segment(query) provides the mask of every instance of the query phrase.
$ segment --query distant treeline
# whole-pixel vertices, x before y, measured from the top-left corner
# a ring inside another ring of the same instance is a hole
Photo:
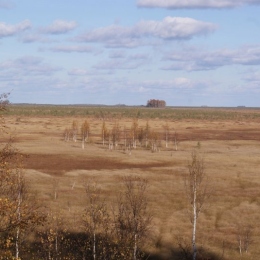
[[[260,120],[260,108],[222,108],[200,107],[170,107],[168,106],[163,109],[159,108],[150,109],[150,107],[141,106],[131,107],[127,106],[123,107],[108,106],[100,107],[81,105],[83,106],[75,105],[26,105],[10,104],[7,111],[3,111],[4,116],[11,115],[20,117],[25,116],[82,116],[93,117],[102,119],[104,118],[108,119],[123,118],[134,118],[153,119],[158,118],[162,119],[177,120],[193,119],[200,120],[240,120],[248,119],[253,120],[255,119]]]

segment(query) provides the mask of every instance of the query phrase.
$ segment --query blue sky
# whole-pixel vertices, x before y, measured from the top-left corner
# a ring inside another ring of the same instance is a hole
[[[169,106],[240,106],[259,107],[260,99],[260,0],[92,0],[21,0],[0,0],[0,93],[11,92],[10,101],[14,103],[69,104],[108,104],[145,105],[148,99],[164,99]]]

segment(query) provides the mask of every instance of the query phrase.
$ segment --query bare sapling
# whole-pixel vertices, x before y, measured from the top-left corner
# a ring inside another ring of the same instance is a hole
[[[162,127],[164,128],[165,142],[165,148],[168,148],[169,137],[170,133],[170,128],[168,122]]]
[[[103,147],[105,144],[106,139],[107,141],[108,135],[109,135],[108,130],[106,126],[105,122],[103,119],[101,133],[102,137],[102,141]]]
[[[178,143],[179,145],[178,137],[176,131],[174,133],[174,141],[175,151],[179,150],[178,149]]]
[[[131,130],[131,134],[133,142],[132,143],[134,149],[136,149],[137,145],[138,133],[138,118],[134,118],[132,123]]]
[[[149,123],[147,120],[146,125],[144,130],[145,142],[145,146],[147,149],[149,139],[150,137],[150,128]]]
[[[85,120],[81,126],[81,130],[82,144],[82,149],[85,149],[85,143],[88,141],[90,128],[89,124],[87,120]]]
[[[153,152],[157,152],[158,150],[158,133],[154,131],[151,131],[150,135],[151,147],[151,151]]]
[[[242,257],[244,253],[248,253],[249,249],[250,244],[251,246],[252,240],[252,226],[249,224],[247,224],[237,223],[236,230],[236,235],[238,247],[239,253],[241,257]]]
[[[130,176],[123,179],[124,185],[124,191],[120,193],[117,203],[117,211],[115,215],[115,224],[118,240],[120,243],[122,250],[126,250],[125,251],[124,255],[128,255],[127,259],[131,259],[135,260],[139,259],[140,251],[138,251],[148,237],[149,230],[151,223],[152,217],[148,210],[147,193],[147,187],[148,183],[146,179],[144,179],[137,177],[132,177]]]
[[[138,130],[138,139],[140,147],[144,146],[143,145],[143,141],[145,137],[145,132],[143,128],[141,126]]]
[[[61,252],[65,249],[63,245],[64,239],[65,239],[64,234],[66,230],[63,226],[63,222],[61,214],[59,211],[53,212],[52,213],[51,211],[47,213],[47,217],[45,225],[41,228],[43,229],[38,232],[40,238],[41,246],[40,250],[41,252],[45,257],[44,259],[61,259],[63,252]]]
[[[57,200],[59,191],[59,181],[57,177],[53,177],[52,179],[52,183],[53,197],[54,200]]]
[[[75,119],[72,123],[72,138],[74,142],[77,142],[78,126],[78,123]]]
[[[120,135],[121,135],[119,123],[117,122],[115,122],[113,127],[111,131],[111,138],[112,144],[114,149],[116,149],[120,141]]]
[[[87,242],[88,247],[91,248],[90,253],[93,260],[100,259],[106,259],[109,250],[107,249],[109,237],[109,225],[110,220],[105,201],[101,196],[101,190],[96,183],[87,183],[86,186],[87,204],[83,218],[84,227],[87,233],[89,238]]]
[[[196,241],[197,223],[199,215],[203,207],[205,200],[209,197],[208,188],[207,190],[208,185],[205,171],[204,166],[204,162],[197,151],[193,151],[191,155],[191,160],[188,165],[189,174],[185,179],[185,188],[187,195],[190,207],[190,218],[192,225],[192,250],[193,260],[195,260],[197,255],[197,245]]]
[[[71,129],[67,128],[66,127],[63,134],[64,138],[65,143],[66,142],[70,141],[71,131],[72,133]]]

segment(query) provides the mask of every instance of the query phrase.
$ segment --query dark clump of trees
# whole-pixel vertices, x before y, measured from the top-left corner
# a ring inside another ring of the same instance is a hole
[[[147,105],[146,105],[147,107],[162,108],[166,107],[166,102],[163,100],[153,99],[151,99],[147,101]]]

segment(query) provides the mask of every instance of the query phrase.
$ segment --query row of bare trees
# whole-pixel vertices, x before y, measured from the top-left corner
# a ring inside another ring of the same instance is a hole
[[[153,130],[147,121],[145,126],[140,126],[137,118],[132,120],[132,124],[130,128],[120,127],[119,122],[115,121],[113,125],[109,130],[104,120],[102,123],[100,134],[101,138],[101,142],[103,146],[108,146],[109,150],[117,149],[119,146],[130,153],[132,149],[136,149],[142,147],[151,149],[152,153],[158,151],[162,146],[162,140],[164,143],[167,150],[170,146],[171,141],[174,149],[177,152],[179,143],[176,131],[170,128],[169,124],[166,122],[163,126],[161,132]],[[80,138],[82,142],[82,148],[85,149],[85,143],[88,142],[90,133],[90,123],[86,119],[80,127],[78,123],[75,119],[70,128],[65,128],[63,135],[65,141],[71,141],[77,142],[78,138],[78,134],[80,133]]]
[[[102,196],[102,192],[96,183],[88,183],[86,189],[88,205],[85,210],[85,213],[83,218],[85,227],[89,235],[88,244],[89,254],[92,255],[92,259],[120,259],[124,260],[131,259],[142,259],[143,254],[140,249],[148,239],[148,235],[150,230],[152,217],[148,210],[147,197],[147,180],[137,177],[132,177],[128,176],[123,178],[124,187],[123,191],[118,195],[115,205],[111,207],[112,211],[108,209],[108,205]]]

